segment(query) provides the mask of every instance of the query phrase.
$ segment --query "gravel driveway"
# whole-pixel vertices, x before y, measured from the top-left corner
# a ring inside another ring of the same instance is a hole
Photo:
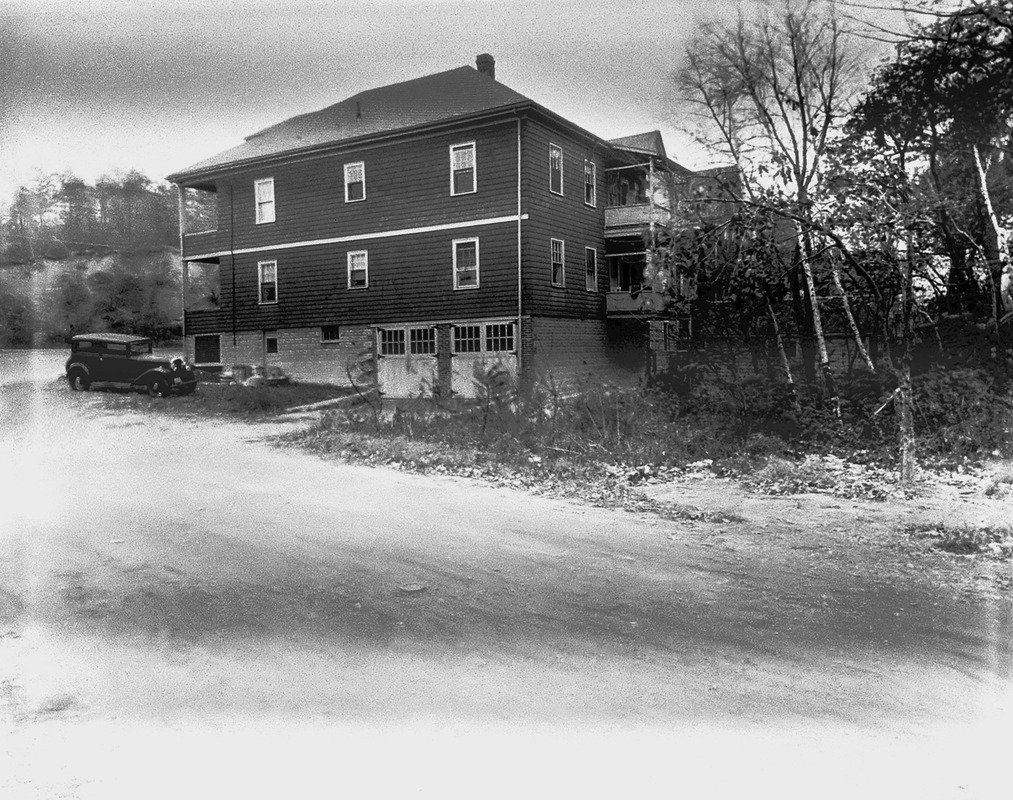
[[[0,477],[6,497],[0,523],[0,736],[0,797],[139,797],[418,796],[725,796],[729,795],[987,797],[1000,785],[1012,725],[1010,601],[952,597],[917,570],[882,570],[883,552],[840,551],[772,529],[682,523],[582,506],[458,480],[326,462],[264,441],[280,428],[110,412],[101,393],[73,394],[45,369],[26,381],[0,380]]]

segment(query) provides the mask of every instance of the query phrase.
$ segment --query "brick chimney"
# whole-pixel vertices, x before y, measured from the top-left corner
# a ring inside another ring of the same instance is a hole
[[[493,56],[487,53],[477,55],[476,62],[477,69],[480,73],[484,74],[493,79],[495,79],[495,60]]]

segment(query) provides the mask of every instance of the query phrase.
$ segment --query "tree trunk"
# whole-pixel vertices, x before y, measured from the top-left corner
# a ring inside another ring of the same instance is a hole
[[[913,339],[913,244],[909,237],[903,272],[904,284],[902,304],[903,343],[899,369],[899,388],[897,398],[900,447],[900,476],[901,484],[905,491],[913,489],[917,472],[917,458],[913,411],[913,398],[911,376],[911,370]]]
[[[839,267],[836,258],[832,257],[831,265],[832,275],[835,285],[841,296],[844,311],[857,347],[859,352],[870,371],[875,372],[875,368],[871,359],[862,341],[861,335],[853,316],[848,298],[841,281],[839,271]]]
[[[777,320],[777,318],[768,300],[767,307],[773,326],[777,348],[781,359],[785,375],[790,400],[795,410],[800,411],[800,404],[792,374],[789,361],[785,350],[783,340]]]
[[[972,149],[978,176],[979,189],[989,222],[990,234],[987,238],[987,257],[992,289],[992,314],[997,323],[1008,311],[1013,311],[1013,297],[1010,293],[1013,274],[1009,248],[1012,231],[1000,224],[992,203],[987,181],[987,175],[978,146],[974,145]],[[997,326],[997,336],[1000,333]]]
[[[801,224],[796,221],[795,225],[802,251],[801,263],[807,289],[811,302],[813,329],[818,349],[821,370],[825,383],[826,392],[832,403],[837,421],[841,421],[841,409],[840,400],[836,387],[823,332],[822,322],[817,295],[811,265],[811,244],[807,233],[802,228]]]
[[[811,386],[816,382],[814,337],[812,333],[812,316],[809,310],[810,305],[808,291],[805,287],[805,282],[800,280],[801,270],[801,247],[797,241],[794,256],[796,266],[790,271],[789,278],[793,309],[795,320],[796,334],[802,361],[802,380],[804,385]]]

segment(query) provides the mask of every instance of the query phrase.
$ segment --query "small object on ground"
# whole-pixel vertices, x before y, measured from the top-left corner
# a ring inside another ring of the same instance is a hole
[[[274,366],[268,366],[266,369],[265,380],[268,385],[285,385],[290,382],[290,378],[280,367]]]
[[[120,544],[124,542],[124,540],[122,539],[114,539],[110,540],[110,543],[115,544]]]
[[[247,387],[262,386],[266,384],[265,370],[262,366],[258,365],[253,368],[253,374],[248,378],[242,382],[242,385]]]
[[[413,594],[417,594],[425,590],[427,586],[423,584],[415,583],[409,583],[405,584],[398,585],[398,592],[404,594],[410,595]]]

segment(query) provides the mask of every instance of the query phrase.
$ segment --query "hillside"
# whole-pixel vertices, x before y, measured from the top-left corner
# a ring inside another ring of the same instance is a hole
[[[144,250],[108,250],[101,254],[78,254],[59,259],[43,258],[20,264],[0,264],[0,347],[44,346],[62,343],[73,334],[98,330],[133,332],[163,340],[178,337],[181,323],[181,259],[172,248],[153,248]]]

